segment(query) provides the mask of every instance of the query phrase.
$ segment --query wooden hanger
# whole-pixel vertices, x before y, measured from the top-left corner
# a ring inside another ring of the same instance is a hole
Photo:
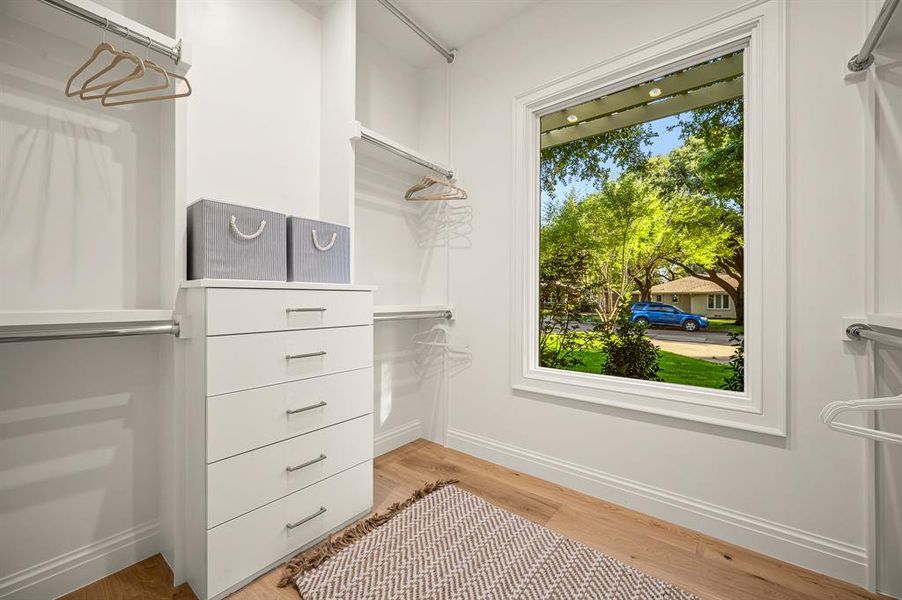
[[[190,83],[186,77],[167,71],[168,78],[177,80],[174,84],[173,91],[177,90],[178,86],[178,81],[183,81],[187,89],[181,93],[176,93],[138,98],[118,101],[108,101],[109,98],[116,94],[104,96],[101,100],[102,106],[116,106],[154,101],[186,97],[192,95],[192,89]]]
[[[461,188],[452,184],[447,179],[441,179],[428,175],[422,178],[419,182],[408,190],[405,195],[405,199],[412,201],[437,201],[467,199],[468,197],[467,193]],[[425,191],[438,186],[440,191],[433,191],[431,192]]]
[[[137,94],[146,92],[163,90],[168,88],[171,82],[169,73],[157,64],[148,60],[143,60],[146,70],[154,71],[163,76],[163,82],[159,84],[148,86],[122,90],[114,92],[112,91],[128,82],[121,82],[108,87],[101,98],[101,102],[105,105],[104,101],[108,98]]]
[[[93,63],[94,63],[101,54],[105,52],[113,55],[114,56],[118,55],[118,51],[110,44],[106,42],[101,42],[95,49],[93,53],[72,75],[67,82],[65,93],[66,97],[71,97],[80,94],[81,90],[72,91],[71,89],[73,81]]]
[[[95,91],[101,89],[107,90],[111,87],[119,85],[143,77],[146,70],[144,62],[142,59],[130,52],[124,51],[117,52],[115,57],[108,66],[100,71],[84,82],[78,96],[84,100],[100,99],[104,97],[105,92],[98,94],[88,95],[87,92]],[[132,62],[135,66],[134,70],[128,75],[111,81],[91,84],[106,73],[112,70],[123,61]]]

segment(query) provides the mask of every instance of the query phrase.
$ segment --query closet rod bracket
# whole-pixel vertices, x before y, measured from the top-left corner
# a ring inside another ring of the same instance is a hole
[[[898,348],[902,348],[902,331],[894,330],[888,330],[888,332],[875,331],[869,324],[857,322],[846,327],[846,336],[852,340],[867,340]]]

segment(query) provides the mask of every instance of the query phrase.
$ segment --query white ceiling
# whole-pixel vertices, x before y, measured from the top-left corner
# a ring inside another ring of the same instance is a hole
[[[393,3],[446,48],[463,48],[469,42],[497,28],[506,21],[538,4],[542,0],[392,0]],[[358,4],[358,20],[360,27],[400,54],[410,58],[414,64],[425,65],[443,61],[442,57],[392,15],[376,0],[361,0]]]
[[[506,21],[538,4],[541,0],[395,0],[395,4],[423,28],[448,47],[460,48],[477,37],[490,32]]]

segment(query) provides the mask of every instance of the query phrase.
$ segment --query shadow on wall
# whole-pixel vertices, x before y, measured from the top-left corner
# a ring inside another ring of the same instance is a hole
[[[384,165],[363,158],[357,161],[356,174],[356,201],[368,210],[381,211],[385,213],[402,217],[412,238],[419,248],[439,248],[462,249],[471,247],[471,241],[473,209],[469,203],[433,201],[408,201],[403,197],[406,190],[417,182],[418,176],[399,172],[387,173]]]
[[[360,157],[356,167],[356,280],[377,283],[376,305],[443,305],[448,303],[450,295],[449,262],[451,251],[469,248],[472,229],[472,206],[449,202],[412,202],[404,199],[404,192],[419,180],[421,174],[380,163],[372,158]],[[442,343],[430,329],[438,324],[434,319],[380,323],[375,326],[375,425],[377,437],[417,427],[424,438],[443,444],[447,421],[448,379],[470,366],[470,353],[435,344]]]
[[[374,357],[376,434],[399,429],[416,422],[420,424],[422,437],[443,444],[447,423],[448,379],[470,367],[472,358],[466,345],[455,340],[453,344],[447,342],[447,336],[436,336],[436,327],[447,327],[431,320],[379,323],[375,327]]]
[[[16,283],[0,285],[0,309],[134,307],[155,305],[159,288],[160,142],[161,107],[145,105],[131,110],[102,108],[97,104],[63,96],[65,82],[78,65],[90,56],[92,48],[75,44],[10,18],[1,18],[0,23],[0,217],[0,281]]]
[[[131,338],[0,344],[0,507],[0,529],[4,543],[0,545],[0,595],[13,591],[15,586],[56,572],[43,573],[41,564],[108,537],[156,522],[159,514],[157,448],[159,397],[159,339]],[[16,573],[26,578],[17,582]]]
[[[884,443],[876,443],[878,526],[877,530],[878,556],[878,590],[898,596],[902,592],[902,571],[899,567],[899,559],[902,555],[902,446]],[[895,395],[902,387],[902,359],[898,350],[883,348],[876,353],[876,381],[880,383],[876,393],[880,396]],[[902,410],[877,411],[877,428],[884,431],[902,432]]]

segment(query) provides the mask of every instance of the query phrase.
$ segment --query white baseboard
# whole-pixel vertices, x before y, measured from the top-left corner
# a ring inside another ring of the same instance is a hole
[[[449,428],[447,440],[449,447],[655,517],[683,526],[727,542],[861,586],[866,584],[867,549],[843,542],[657,488],[638,482],[470,433]]]
[[[380,432],[375,437],[374,452],[374,456],[379,456],[406,444],[421,438],[422,427],[420,421],[413,421],[398,427]]]
[[[159,552],[159,521],[152,521],[108,537],[33,566],[0,578],[0,598],[12,600],[28,600],[56,598],[118,571]]]

